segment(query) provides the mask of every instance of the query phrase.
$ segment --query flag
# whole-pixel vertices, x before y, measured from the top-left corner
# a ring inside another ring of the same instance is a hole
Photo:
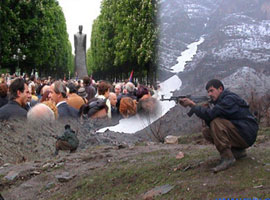
[[[132,82],[133,76],[133,70],[132,70],[129,78],[129,82]]]

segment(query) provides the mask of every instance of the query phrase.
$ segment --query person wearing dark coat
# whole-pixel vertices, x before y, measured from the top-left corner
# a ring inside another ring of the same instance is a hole
[[[109,94],[109,98],[111,105],[111,109],[112,119],[116,120],[114,121],[119,121],[121,117],[121,116],[116,106],[117,102],[117,97],[115,93],[114,92],[110,92]]]
[[[0,119],[3,120],[7,120],[17,118],[21,119],[26,119],[27,115],[27,112],[25,108],[28,99],[31,94],[29,92],[27,84],[25,84],[24,80],[21,78],[16,78],[11,84],[9,88],[10,96],[10,100],[7,104],[0,108]]]
[[[256,140],[258,129],[258,124],[255,118],[249,110],[249,107],[247,103],[235,93],[229,91],[228,89],[224,90],[224,86],[220,80],[214,79],[207,82],[206,88],[214,106],[210,108],[203,106],[196,105],[193,101],[187,98],[181,99],[180,104],[186,107],[187,106],[191,107],[190,114],[195,113],[200,118],[204,120],[208,127],[203,130],[203,134],[206,139],[215,145],[221,156],[221,163],[214,168],[213,169],[214,172],[218,172],[228,168],[238,159],[245,157],[246,155],[245,149],[253,145]]]
[[[127,93],[125,94],[122,93],[117,96],[117,101],[116,106],[119,112],[120,103],[122,98],[127,97],[129,97],[134,100],[137,100],[137,98],[134,94],[135,87],[133,83],[132,82],[128,82],[125,86],[125,87],[127,91]]]
[[[95,97],[96,93],[96,89],[92,86],[92,82],[90,78],[87,76],[83,78],[83,82],[85,90],[87,94],[86,100],[87,99],[89,101],[93,98]]]
[[[49,95],[49,98],[55,103],[58,110],[58,119],[64,119],[71,118],[75,119],[78,118],[78,110],[68,105],[66,101],[67,93],[66,87],[63,82],[59,81],[57,81],[51,85],[51,91]]]
[[[57,106],[59,117],[60,118],[78,118],[78,110],[70,106],[65,102],[61,102],[63,103],[57,104]]]

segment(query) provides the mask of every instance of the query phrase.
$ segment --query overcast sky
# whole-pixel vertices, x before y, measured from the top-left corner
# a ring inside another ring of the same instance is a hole
[[[60,6],[61,6],[65,16],[66,20],[67,27],[67,31],[69,35],[69,39],[71,43],[73,48],[72,52],[74,55],[74,34],[75,34],[79,31],[78,27],[80,26],[78,25],[83,25],[83,33],[87,34],[87,50],[90,46],[90,39],[93,20],[97,18],[97,17],[100,13],[100,9],[101,1],[103,0],[58,0]]]

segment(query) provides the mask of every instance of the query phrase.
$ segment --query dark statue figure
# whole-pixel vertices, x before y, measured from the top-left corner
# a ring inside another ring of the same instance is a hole
[[[86,34],[83,34],[82,31],[83,27],[81,24],[79,27],[79,32],[74,35],[75,51],[75,74],[77,78],[81,79],[86,76],[89,74],[87,74],[86,63]]]

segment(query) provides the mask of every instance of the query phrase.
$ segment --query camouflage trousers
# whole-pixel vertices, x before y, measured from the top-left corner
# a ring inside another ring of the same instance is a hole
[[[233,156],[231,149],[234,148],[239,149],[243,149],[248,148],[248,145],[244,140],[239,133],[237,129],[229,120],[218,118],[215,119],[210,122],[210,128],[208,127],[203,128],[202,132],[205,139],[214,144],[216,148],[219,152],[222,158],[232,158]]]

